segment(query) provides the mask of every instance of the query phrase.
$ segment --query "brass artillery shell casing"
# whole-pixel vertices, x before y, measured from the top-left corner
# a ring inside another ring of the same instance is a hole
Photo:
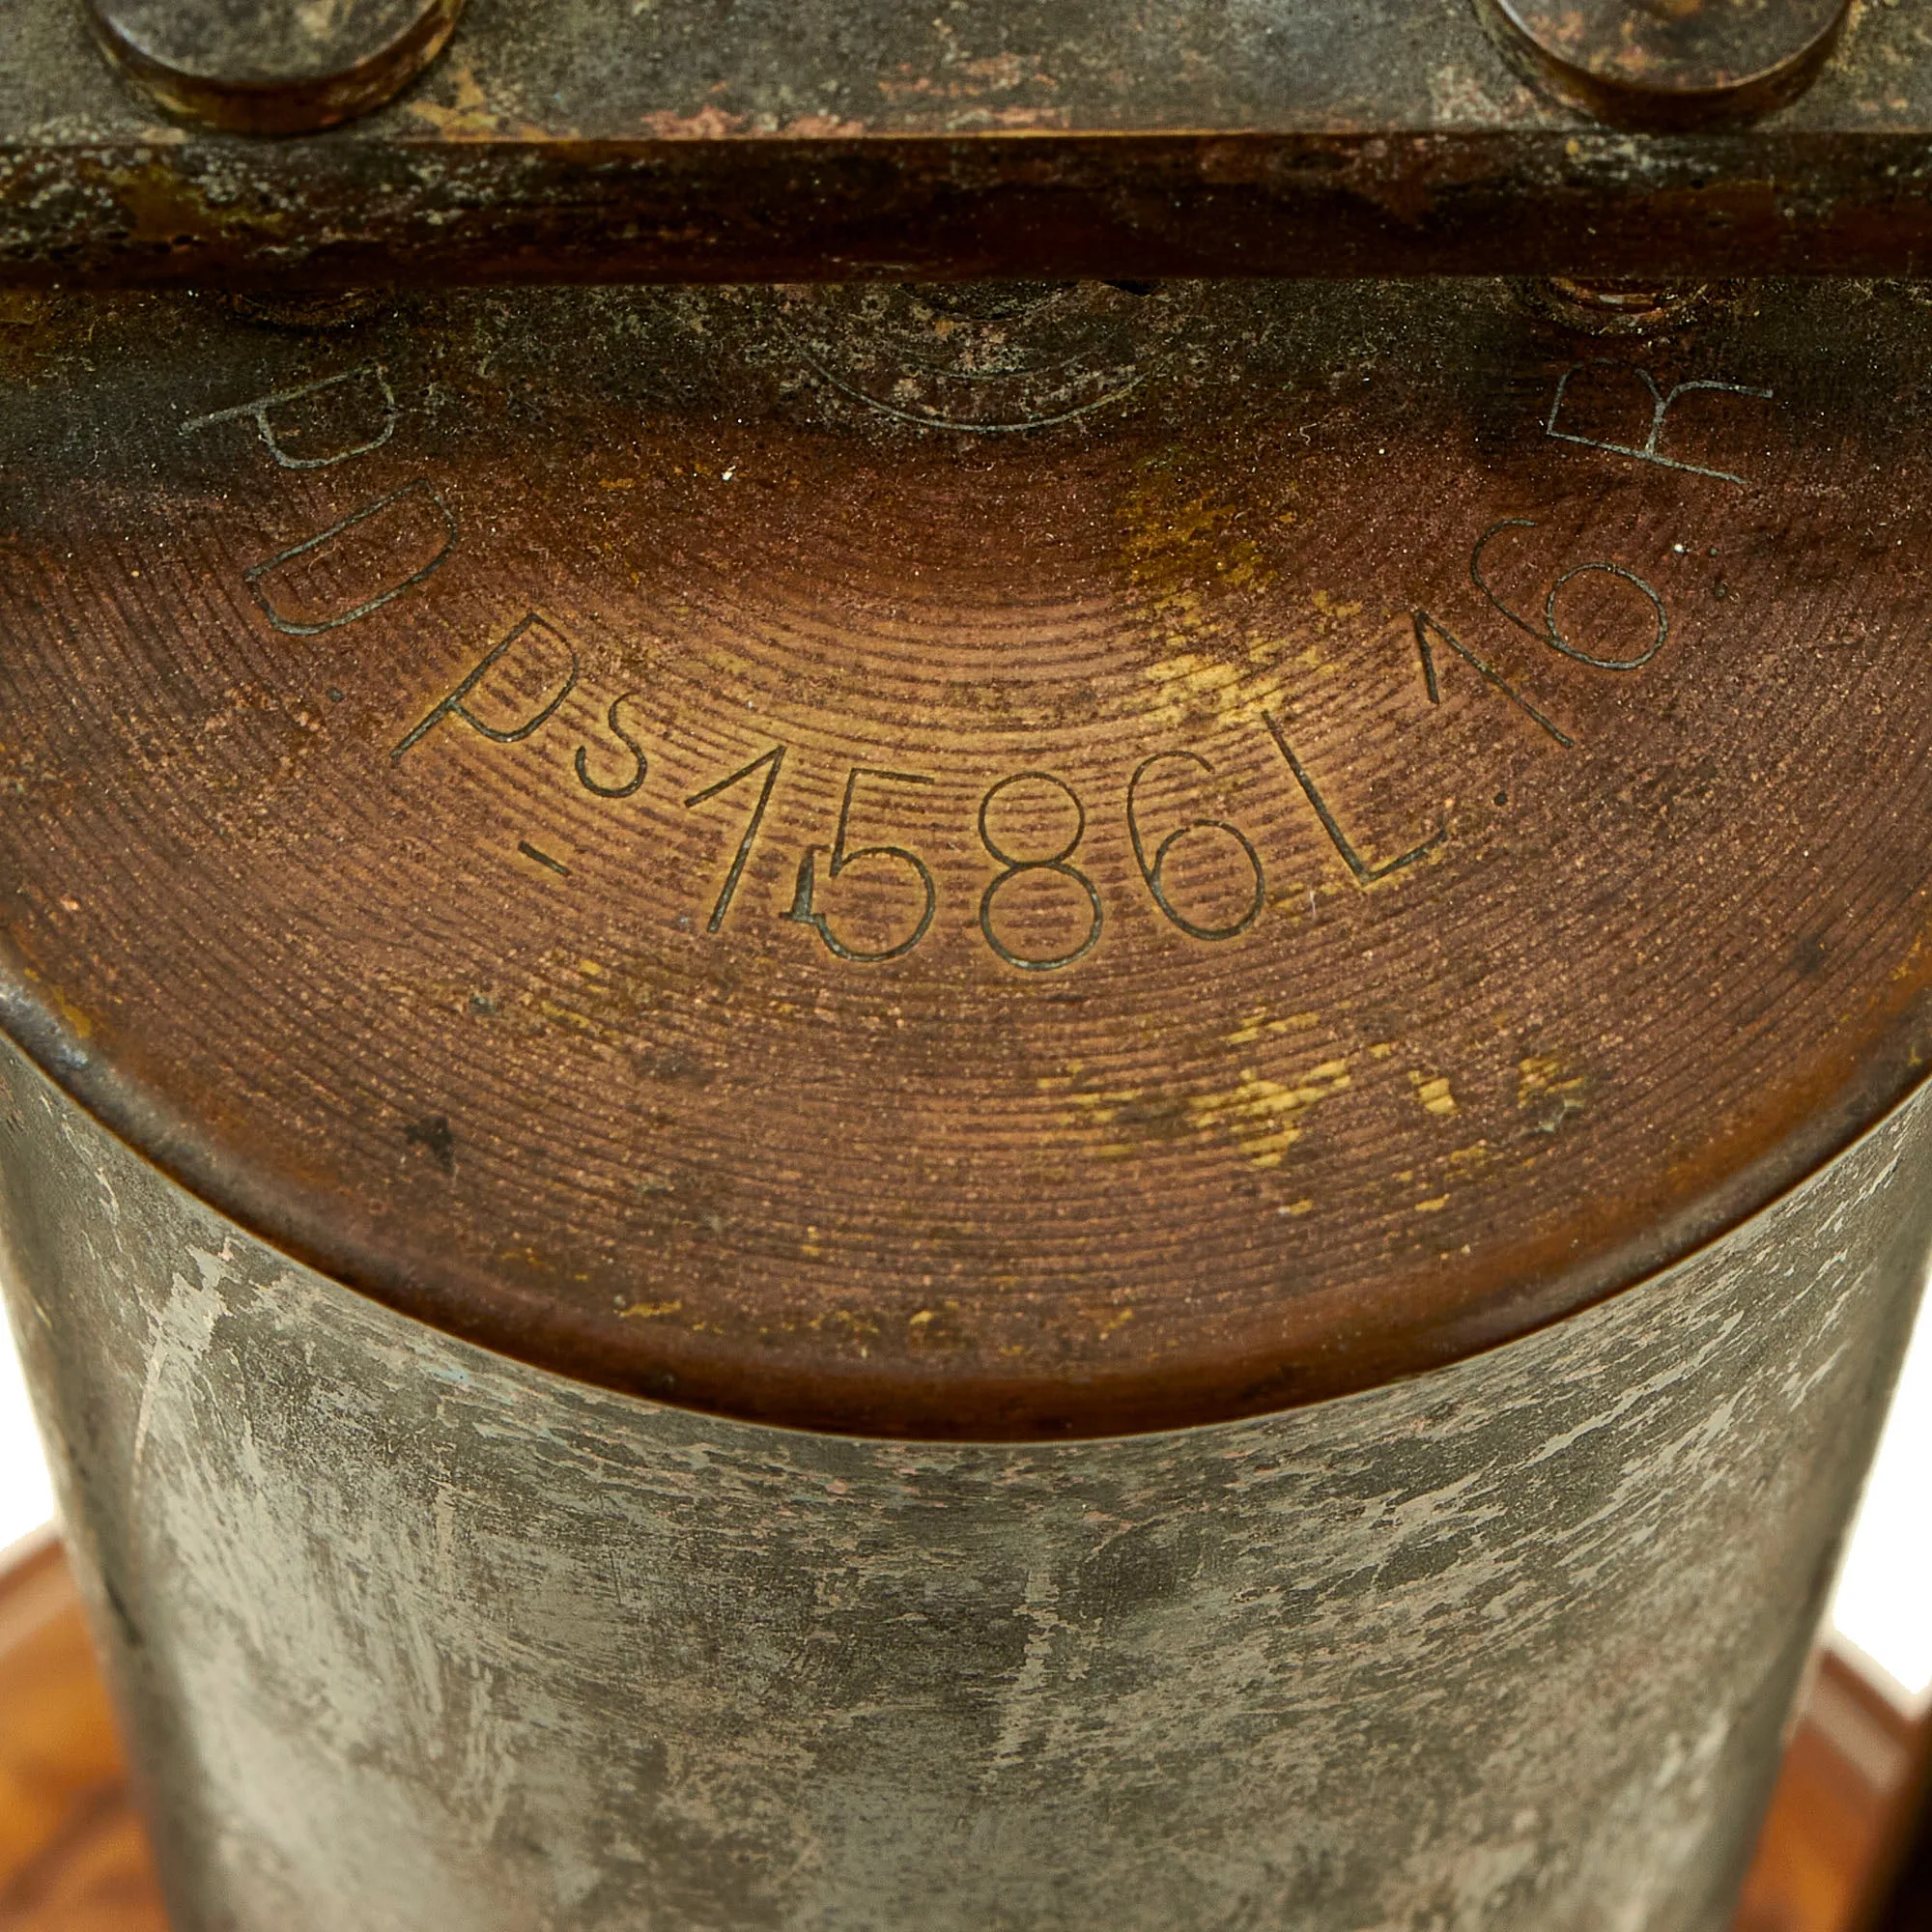
[[[0,332],[0,1260],[185,1929],[570,1932],[1590,1928],[1717,1932],[1921,1279],[1932,1132],[1917,1091],[1931,1032],[1924,308],[1887,288],[1764,287],[1700,307],[1662,338],[1578,338],[1490,282],[1334,288],[1066,285],[401,296],[324,332],[270,328],[185,298],[45,302]]]

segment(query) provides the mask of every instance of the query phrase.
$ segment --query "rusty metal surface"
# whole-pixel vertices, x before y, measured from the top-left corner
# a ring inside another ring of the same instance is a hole
[[[1739,123],[1784,105],[1810,84],[1838,42],[1850,11],[1848,0],[1480,0],[1534,75],[1565,99],[1619,126],[1668,129]]]
[[[1932,1221],[1932,1107],[1922,1095],[1768,1214],[1625,1296],[1468,1362],[1312,1408],[1175,1434],[1071,1444],[871,1443],[693,1415],[543,1374],[408,1321],[266,1249],[111,1141],[0,1042],[0,1276],[44,1423],[81,1576],[146,1777],[178,1932],[1725,1932],[1799,1675],[1909,1327]]]
[[[738,1415],[890,1435],[1016,1436],[1145,1429],[1285,1406],[1444,1362],[1560,1317],[1688,1250],[1815,1166],[1918,1079],[1928,1030],[1932,683],[1924,677],[1928,311],[1910,290],[1766,284],[1649,343],[1577,337],[1493,283],[1448,286],[810,291],[422,298],[300,333],[176,298],[17,305],[1,341],[0,991],[7,1025],[72,1093],[217,1206],[402,1310],[569,1374]]]
[[[1236,0],[1122,9],[1085,0],[971,0],[935,13],[878,0],[719,6],[716,0],[553,0],[537,32],[518,0],[475,0],[442,61],[397,103],[327,136],[270,143],[182,129],[112,74],[71,0],[12,0],[0,84],[0,277],[64,284],[823,278],[1015,275],[1357,274],[1395,271],[1624,273],[1924,272],[1932,264],[1932,30],[1913,6],[1861,6],[1840,50],[1800,102],[1749,131],[1637,140],[1530,91],[1465,0],[1351,0],[1348,6],[1261,6]]]
[[[368,111],[401,92],[446,44],[464,0],[334,0],[325,7],[291,5],[288,0],[87,0],[88,14],[110,59],[168,112],[234,132],[270,136],[323,129]]]

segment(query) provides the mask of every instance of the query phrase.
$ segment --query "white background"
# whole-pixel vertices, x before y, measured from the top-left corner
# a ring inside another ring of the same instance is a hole
[[[1833,1614],[1837,1630],[1889,1678],[1902,1703],[1921,1703],[1932,1690],[1932,1301],[1917,1332],[1840,1579]],[[40,1525],[53,1513],[49,1484],[10,1337],[0,1325],[0,1548]]]
[[[1893,1687],[1910,1703],[1922,1704],[1932,1690],[1932,1299],[1922,1310],[1840,1577],[1832,1616],[1838,1631],[1892,1680]]]

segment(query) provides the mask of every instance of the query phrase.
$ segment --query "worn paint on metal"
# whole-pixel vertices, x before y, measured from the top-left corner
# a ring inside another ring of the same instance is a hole
[[[1932,1108],[1916,1100],[1803,1189],[1711,1250],[1556,1327],[1431,1375],[1287,1414],[1138,1438],[1035,1446],[863,1442],[699,1417],[558,1378],[425,1329],[277,1255],[159,1178],[6,1049],[0,1098],[0,1256],[84,1577],[144,1767],[181,1932],[1721,1932],[1776,1763],[1780,1731],[1909,1325],[1932,1218]]]

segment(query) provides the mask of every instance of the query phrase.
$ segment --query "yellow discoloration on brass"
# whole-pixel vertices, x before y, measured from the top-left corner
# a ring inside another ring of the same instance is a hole
[[[1206,624],[1205,598],[1220,592],[1261,592],[1275,582],[1276,571],[1244,526],[1252,508],[1210,486],[1195,493],[1164,464],[1144,465],[1138,481],[1122,500],[1116,513],[1125,532],[1122,550],[1136,602],[1170,632],[1192,636]]]
[[[1160,692],[1155,716],[1175,727],[1192,713],[1226,714],[1270,698],[1243,684],[1250,670],[1278,661],[1287,644],[1215,607],[1234,599],[1246,608],[1276,583],[1277,570],[1252,532],[1265,526],[1255,506],[1225,495],[1219,486],[1179,476],[1161,460],[1145,463],[1115,512],[1124,533],[1121,551],[1131,604],[1156,629],[1165,654],[1145,672]]]
[[[1158,685],[1176,685],[1180,688],[1172,696],[1215,700],[1240,683],[1243,672],[1239,666],[1195,653],[1184,651],[1148,667],[1147,676]]]
[[[1310,602],[1321,616],[1331,622],[1345,621],[1359,615],[1365,607],[1360,600],[1336,599],[1327,590],[1318,589],[1311,593]]]
[[[603,1031],[598,1022],[575,1009],[548,999],[539,999],[532,1003],[536,1011],[553,1024],[585,1036],[597,1036]]]
[[[1303,1130],[1296,1118],[1321,1101],[1351,1086],[1347,1059],[1328,1060],[1289,1080],[1276,1080],[1251,1067],[1241,1069],[1234,1087],[1204,1094],[1177,1094],[1140,1088],[1069,1093],[1069,1125],[1109,1131],[1093,1151],[1101,1159],[1123,1159],[1144,1151],[1149,1144],[1192,1132],[1212,1134],[1232,1140],[1251,1163],[1264,1168],[1275,1167]],[[1042,1081],[1042,1087],[1070,1085],[1070,1081]]]
[[[1569,1062],[1560,1055],[1543,1054],[1522,1057],[1518,1064],[1517,1106],[1525,1109],[1546,1096],[1580,1096],[1591,1084],[1589,1075],[1574,1073]]]
[[[1455,1116],[1459,1110],[1448,1076],[1426,1076],[1420,1069],[1411,1069],[1407,1077],[1415,1091],[1415,1097],[1424,1110],[1435,1117],[1447,1118]]]
[[[1314,1011],[1302,1011],[1276,1018],[1269,1016],[1265,1009],[1258,1009],[1244,1016],[1236,1030],[1225,1037],[1227,1044],[1236,1046],[1251,1044],[1266,1035],[1280,1035],[1311,1028],[1318,1024],[1321,1015]]]
[[[1321,1063],[1296,1081],[1282,1082],[1264,1077],[1253,1069],[1242,1069],[1237,1086],[1224,1093],[1191,1096],[1186,1104],[1189,1121],[1199,1129],[1221,1131],[1232,1137],[1254,1165],[1264,1168],[1276,1167],[1302,1131],[1295,1118],[1331,1094],[1346,1090],[1350,1084],[1346,1059]]]
[[[809,1331],[822,1331],[828,1327],[845,1332],[857,1354],[863,1359],[868,1357],[870,1342],[882,1333],[881,1323],[869,1317],[847,1308],[836,1308],[810,1318],[804,1325]]]
[[[1092,1093],[1073,1093],[1068,1097],[1076,1112],[1067,1118],[1069,1125],[1111,1128],[1122,1122],[1123,1116],[1139,1117],[1143,1111],[1143,1095],[1140,1088]],[[1140,1151],[1140,1142],[1135,1139],[1113,1138],[1101,1142],[1093,1151],[1102,1159],[1124,1159]]]

